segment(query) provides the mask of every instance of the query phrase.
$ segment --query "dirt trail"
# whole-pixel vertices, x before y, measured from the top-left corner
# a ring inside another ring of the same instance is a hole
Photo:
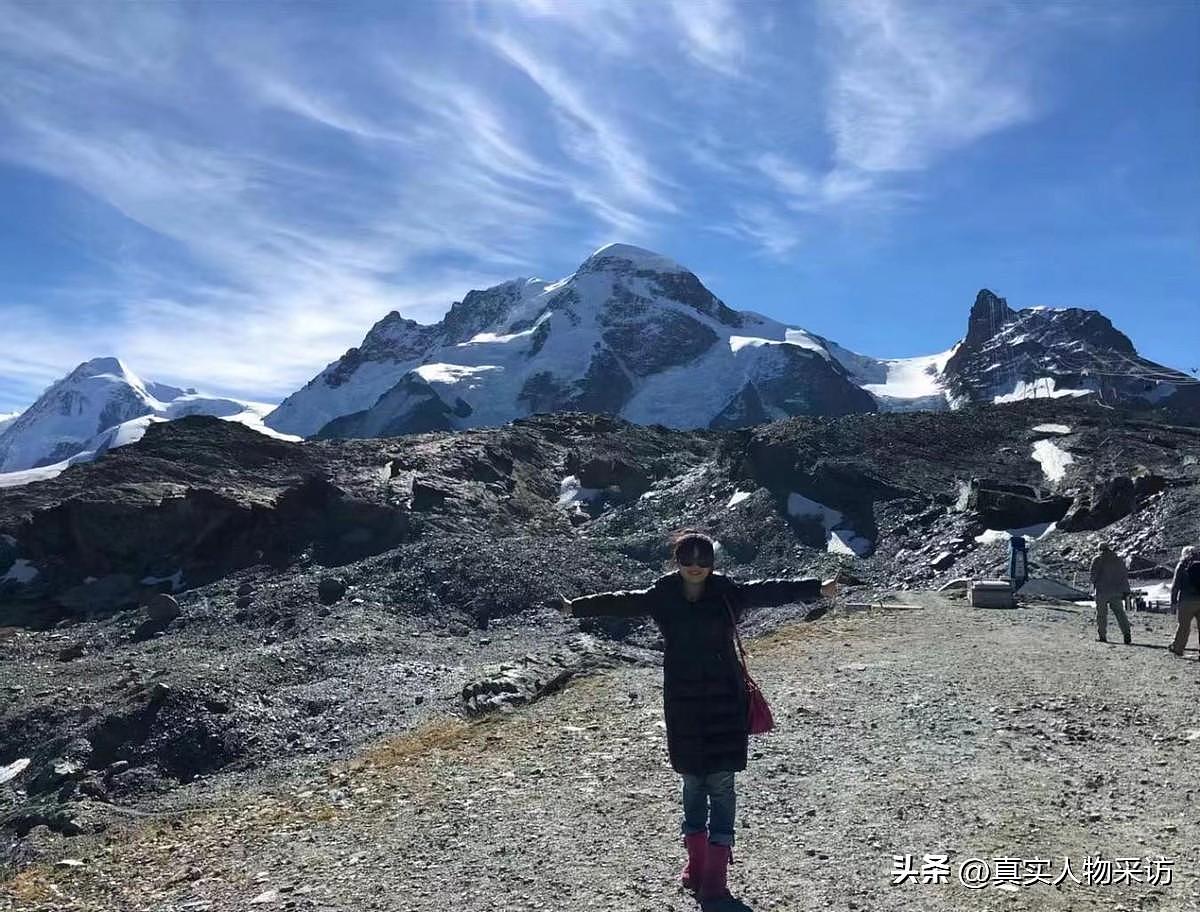
[[[1133,647],[1097,644],[1089,619],[1077,609],[971,610],[928,595],[908,595],[912,609],[835,615],[773,633],[752,644],[753,668],[777,711],[778,732],[753,741],[750,769],[739,778],[739,827],[730,887],[750,909],[951,910],[1200,909],[1200,663],[1172,658],[1164,649],[1174,622],[1156,614],[1136,617]],[[666,764],[659,668],[622,668],[584,681],[521,711],[470,727],[451,721],[396,740],[318,778],[295,778],[225,806],[127,828],[99,844],[78,843],[80,865],[32,868],[0,887],[0,908],[163,912],[435,910],[695,910],[697,903],[679,890],[678,780]],[[1173,865],[1170,885],[991,883],[976,891],[957,882],[964,858],[1050,859],[1057,877],[1067,856],[1079,881],[1088,855],[1137,857],[1142,878],[1147,857],[1165,856]],[[950,883],[892,885],[893,854],[949,853]]]

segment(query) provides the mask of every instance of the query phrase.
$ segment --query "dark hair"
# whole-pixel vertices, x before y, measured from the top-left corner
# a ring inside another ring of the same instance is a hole
[[[698,530],[688,528],[674,533],[670,539],[672,559],[677,559],[681,555],[697,554],[711,556],[715,556],[715,540],[708,535]]]

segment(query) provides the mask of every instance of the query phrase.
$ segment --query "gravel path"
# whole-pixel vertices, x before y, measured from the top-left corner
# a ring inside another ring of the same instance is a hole
[[[1136,647],[1097,644],[1089,619],[1077,608],[976,611],[928,594],[905,594],[909,609],[839,613],[774,632],[752,644],[753,668],[775,707],[778,731],[753,741],[750,769],[739,778],[739,829],[730,886],[744,904],[728,908],[840,910],[1200,910],[1200,666],[1163,650],[1174,622],[1163,615],[1138,615],[1133,622]],[[562,693],[471,727],[451,719],[384,743],[319,775],[295,776],[217,807],[111,830],[100,843],[73,843],[80,864],[35,867],[0,886],[0,909],[192,912],[274,909],[368,912],[368,910],[696,910],[698,904],[674,884],[683,854],[678,837],[678,782],[667,763],[661,722],[661,669],[626,667],[571,683]],[[994,859],[1049,859],[1056,877],[1066,856],[1078,881],[1087,856],[1139,859],[1133,872],[1143,879],[1148,858],[1164,856],[1174,865],[1170,884],[1075,884],[1057,886],[1002,881],[1006,863]],[[892,883],[893,855],[948,854],[949,883]],[[980,890],[959,884],[960,862],[978,856],[1001,870]]]

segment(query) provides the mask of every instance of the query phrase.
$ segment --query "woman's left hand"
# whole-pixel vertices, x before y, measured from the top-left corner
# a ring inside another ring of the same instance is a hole
[[[832,599],[836,597],[838,590],[838,585],[837,576],[828,580],[823,581],[821,586],[820,593],[823,598]]]

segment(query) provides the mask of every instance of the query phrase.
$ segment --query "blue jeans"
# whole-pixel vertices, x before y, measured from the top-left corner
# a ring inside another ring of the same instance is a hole
[[[735,789],[735,772],[727,771],[700,776],[682,774],[682,785],[683,817],[681,830],[684,835],[701,832],[708,830],[710,842],[731,847],[734,843],[734,829],[736,800]]]

